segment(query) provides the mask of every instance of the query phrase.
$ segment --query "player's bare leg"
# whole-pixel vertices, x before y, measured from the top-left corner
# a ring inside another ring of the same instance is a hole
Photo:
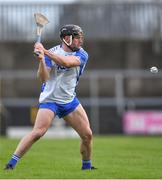
[[[87,115],[81,104],[73,111],[73,112],[68,115],[64,117],[64,120],[73,128],[74,128],[81,138],[80,153],[81,153],[83,162],[88,163],[89,163],[89,167],[85,169],[91,169],[91,163],[92,145],[92,133],[89,122]]]
[[[14,153],[12,158],[7,165],[10,165],[9,166],[8,169],[13,169],[17,162],[30,148],[33,144],[35,142],[46,133],[46,132],[50,126],[52,121],[54,118],[54,114],[51,110],[47,109],[39,109],[39,111],[38,111],[35,123],[33,130],[22,139],[18,145]],[[7,168],[7,166],[6,165],[6,170]]]

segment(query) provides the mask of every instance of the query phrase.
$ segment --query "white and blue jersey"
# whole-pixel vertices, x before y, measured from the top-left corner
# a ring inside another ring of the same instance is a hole
[[[82,75],[83,71],[88,59],[88,55],[86,51],[82,48],[79,50],[75,52],[66,52],[62,49],[61,44],[50,49],[49,51],[59,55],[69,56],[74,55],[72,56],[77,56],[80,60],[81,64],[79,66],[67,68],[68,67],[61,66],[57,64],[48,57],[46,55],[45,60],[46,66],[51,69],[50,75],[50,79],[45,83],[43,84],[42,89],[39,100],[40,103],[47,103],[54,102],[60,104],[66,104],[72,102],[76,95],[75,90],[76,87],[78,83],[79,77]]]

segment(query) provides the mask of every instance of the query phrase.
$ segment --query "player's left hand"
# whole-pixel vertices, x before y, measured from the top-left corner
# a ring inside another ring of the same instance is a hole
[[[45,50],[44,46],[40,43],[35,43],[34,48],[37,49],[45,51]]]

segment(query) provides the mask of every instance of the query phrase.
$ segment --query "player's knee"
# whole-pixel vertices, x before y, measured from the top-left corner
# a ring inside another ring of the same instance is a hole
[[[91,142],[92,138],[92,131],[88,130],[90,131],[88,131],[83,135],[82,139],[84,143],[88,143]]]
[[[32,131],[32,136],[34,140],[35,141],[41,138],[45,133],[43,130],[39,129],[35,130]]]

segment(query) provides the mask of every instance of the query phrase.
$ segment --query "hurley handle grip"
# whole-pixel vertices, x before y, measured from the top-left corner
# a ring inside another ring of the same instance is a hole
[[[39,56],[40,54],[40,52],[36,51],[34,51],[34,55]]]
[[[37,35],[36,43],[40,43],[41,41],[41,35]],[[34,51],[34,55],[39,56],[40,54],[40,52],[38,51]]]

